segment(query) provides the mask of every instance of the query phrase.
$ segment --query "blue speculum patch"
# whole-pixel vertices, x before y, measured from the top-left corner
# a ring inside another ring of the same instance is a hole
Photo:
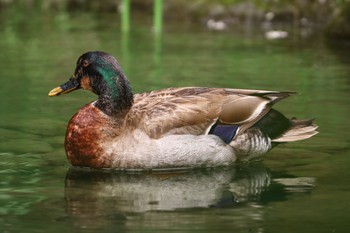
[[[215,135],[219,137],[227,144],[229,144],[235,136],[237,131],[239,127],[238,125],[220,125],[214,124],[216,125],[213,125],[209,132],[209,134],[211,134]]]

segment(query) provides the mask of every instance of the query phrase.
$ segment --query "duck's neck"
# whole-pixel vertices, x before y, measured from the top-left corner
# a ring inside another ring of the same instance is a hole
[[[98,99],[94,105],[106,114],[110,116],[119,118],[125,116],[130,109],[133,103],[133,96],[129,82],[123,73],[124,72],[120,72],[111,77],[107,77],[107,73],[104,79],[105,81],[100,90],[102,90],[98,94]]]

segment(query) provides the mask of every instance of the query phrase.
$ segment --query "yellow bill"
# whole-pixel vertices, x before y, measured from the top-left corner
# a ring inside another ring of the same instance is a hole
[[[57,96],[61,94],[65,94],[70,92],[72,91],[80,88],[80,84],[76,79],[72,77],[72,78],[68,79],[70,80],[60,86],[53,89],[48,93],[48,96],[52,97],[53,96]]]

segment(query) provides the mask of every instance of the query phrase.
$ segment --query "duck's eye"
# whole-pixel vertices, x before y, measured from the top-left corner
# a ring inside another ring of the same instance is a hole
[[[87,60],[83,60],[82,63],[83,66],[86,67],[90,65],[90,64]]]

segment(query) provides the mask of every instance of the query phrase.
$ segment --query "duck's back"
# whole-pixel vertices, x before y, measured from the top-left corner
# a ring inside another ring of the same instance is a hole
[[[180,134],[186,134],[199,135],[208,134],[212,126],[216,123],[226,125],[237,125],[241,126],[240,133],[254,124],[269,111],[273,103],[283,98],[287,97],[291,93],[235,89],[212,88],[190,87],[185,88],[172,88],[139,94],[135,95],[134,104],[128,116],[130,121],[145,132],[152,138],[159,138],[165,135]]]

